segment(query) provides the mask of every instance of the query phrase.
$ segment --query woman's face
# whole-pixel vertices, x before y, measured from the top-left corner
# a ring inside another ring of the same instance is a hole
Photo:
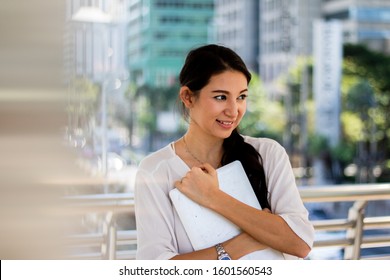
[[[246,99],[248,92],[247,79],[243,73],[231,70],[212,76],[208,84],[203,88],[201,90],[197,98],[193,101],[193,105],[190,109],[190,123],[197,131],[199,133],[203,132],[216,137],[224,139],[230,136],[232,132],[239,124],[246,111]]]

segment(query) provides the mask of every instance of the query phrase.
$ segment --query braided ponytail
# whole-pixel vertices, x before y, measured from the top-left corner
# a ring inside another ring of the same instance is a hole
[[[268,201],[268,192],[266,182],[264,169],[262,165],[262,160],[261,155],[257,152],[253,146],[245,142],[243,137],[238,133],[237,128],[232,132],[231,136],[225,139],[223,145],[224,151],[225,151],[221,161],[221,165],[225,165],[239,159],[240,163],[241,162],[250,182],[258,200],[262,208],[267,208],[271,210],[270,205]]]

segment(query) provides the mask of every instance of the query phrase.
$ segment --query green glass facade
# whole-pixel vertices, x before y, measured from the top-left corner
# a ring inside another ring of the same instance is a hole
[[[130,18],[128,32],[128,59],[131,79],[139,86],[144,85],[159,87],[169,86],[173,83],[181,68],[187,53],[192,48],[208,42],[209,32],[209,28],[213,15],[213,0],[132,0],[130,3]]]

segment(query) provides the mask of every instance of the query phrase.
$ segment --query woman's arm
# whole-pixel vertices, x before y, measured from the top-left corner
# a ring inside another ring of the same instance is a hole
[[[295,234],[282,217],[268,212],[256,209],[241,202],[225,193],[221,191],[215,195],[213,203],[209,208],[221,214],[239,227],[244,231],[249,234],[259,242],[268,246],[276,250],[302,258],[307,256],[311,249],[302,239]]]
[[[222,215],[242,229],[246,233],[265,246],[270,247],[279,251],[300,257],[306,257],[310,251],[310,247],[292,230],[282,217],[268,212],[259,210],[245,204],[230,196],[219,189],[216,170],[212,168],[209,164],[204,164],[202,168],[195,167],[179,182],[174,183],[177,188],[191,199],[200,204]]]
[[[222,243],[225,250],[230,256],[234,260],[238,259],[246,255],[255,251],[265,249],[266,247],[253,238],[251,236],[244,232],[233,238]],[[217,252],[215,247],[208,248],[184,254],[178,255],[170,259],[175,260],[217,260],[218,257]]]

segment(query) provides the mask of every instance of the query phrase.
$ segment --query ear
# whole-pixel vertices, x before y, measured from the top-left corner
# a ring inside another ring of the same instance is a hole
[[[191,108],[193,105],[193,94],[191,90],[186,86],[182,86],[180,89],[179,95],[181,100],[185,106],[187,108]]]

